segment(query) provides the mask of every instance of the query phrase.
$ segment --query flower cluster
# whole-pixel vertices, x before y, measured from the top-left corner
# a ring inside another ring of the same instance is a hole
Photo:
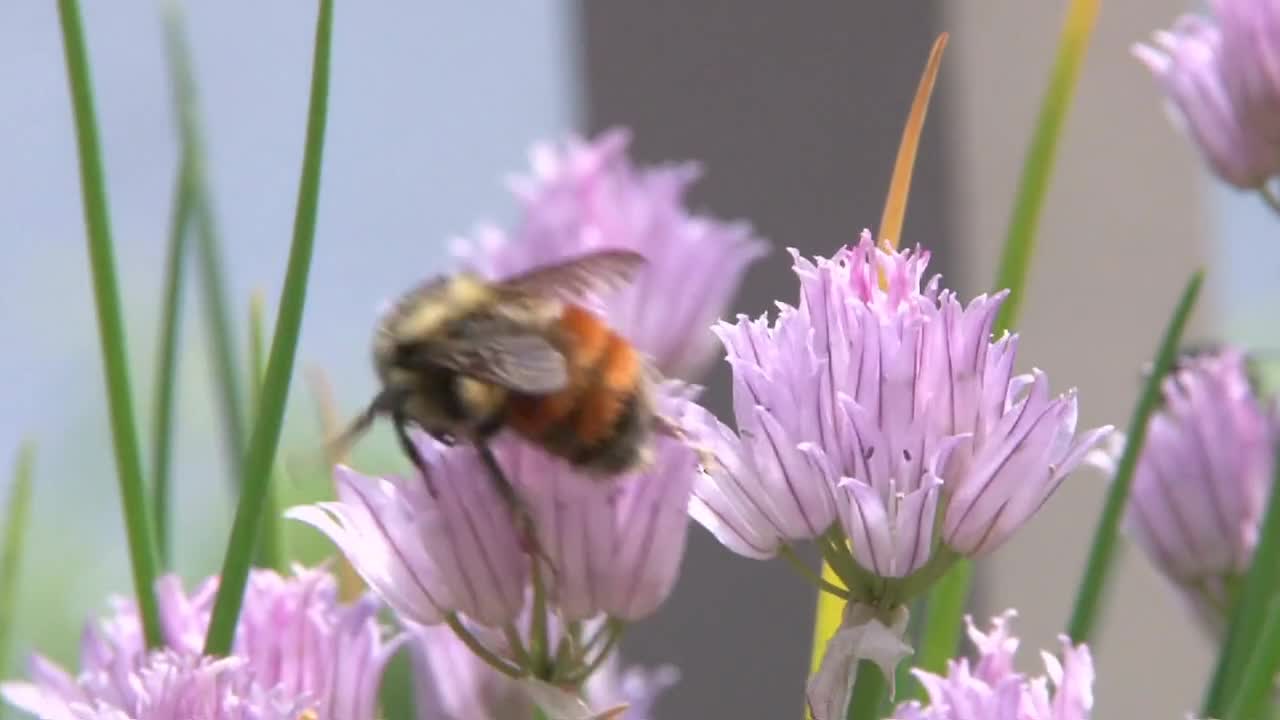
[[[543,143],[532,150],[532,174],[515,178],[511,184],[521,206],[520,218],[511,233],[487,227],[476,241],[460,242],[458,250],[466,266],[496,279],[602,247],[629,249],[643,254],[648,262],[631,285],[604,299],[603,313],[613,327],[651,357],[665,376],[694,380],[714,358],[715,338],[706,330],[732,300],[747,268],[769,250],[745,222],[727,223],[688,213],[683,198],[701,172],[695,163],[687,163],[639,169],[627,157],[630,134],[617,128],[588,143],[571,138],[559,147]]]
[[[1015,613],[1008,611],[1001,617],[993,619],[989,633],[982,633],[967,619],[969,626],[968,634],[978,653],[976,663],[963,658],[949,661],[946,677],[915,669],[914,674],[927,691],[929,700],[927,706],[913,701],[900,706],[893,716],[893,720],[1089,720],[1093,704],[1094,667],[1088,648],[1083,645],[1073,646],[1065,636],[1061,638],[1061,660],[1050,653],[1042,653],[1046,675],[1030,678],[1014,670],[1014,658],[1019,641],[1009,633],[1008,623]]]
[[[370,477],[342,465],[336,469],[338,500],[289,510],[289,516],[315,526],[333,540],[372,589],[407,621],[425,625],[439,624],[457,612],[488,627],[502,627],[521,616],[535,569],[513,522],[507,500],[499,494],[477,449],[469,447],[446,448],[421,432],[414,438],[432,477],[434,493],[417,477]],[[695,453],[672,440],[662,440],[654,468],[607,484],[582,477],[565,462],[509,437],[495,444],[494,455],[523,496],[533,517],[539,554],[552,567],[537,570],[560,614],[570,620],[587,619],[601,613],[632,621],[651,614],[669,594],[682,558],[687,524],[686,507],[696,470]]]
[[[1171,30],[1155,33],[1155,45],[1135,45],[1134,54],[1152,71],[1170,101],[1179,124],[1192,136],[1215,173],[1237,188],[1258,188],[1280,171],[1280,78],[1272,70],[1280,41],[1280,8],[1273,3],[1254,0],[1212,0],[1212,18],[1189,14],[1178,18]]]
[[[30,662],[30,682],[5,683],[0,691],[11,705],[42,718],[89,720],[167,720],[171,718],[212,718],[232,720],[295,720],[312,712],[318,717],[374,720],[377,690],[385,663],[400,645],[403,635],[387,640],[375,617],[376,605],[370,597],[346,606],[338,602],[335,582],[326,571],[297,569],[291,578],[263,569],[251,573],[232,655],[221,659],[202,658],[201,651],[217,587],[216,579],[209,580],[187,595],[177,577],[165,576],[157,584],[164,635],[164,647],[151,653],[146,650],[138,611],[131,600],[116,600],[114,614],[87,628],[81,645],[80,670],[74,677],[38,654]]]
[[[1149,421],[1146,441],[1138,457],[1126,513],[1126,528],[1160,572],[1175,585],[1203,624],[1215,634],[1222,634],[1235,599],[1235,591],[1251,563],[1265,501],[1272,484],[1277,431],[1280,427],[1274,405],[1268,408],[1255,392],[1245,354],[1230,347],[1186,357],[1162,385],[1163,406]],[[1118,438],[1106,451],[1094,453],[1090,459],[1113,474],[1124,443]]]
[[[794,256],[802,292],[798,307],[783,305],[776,320],[744,318],[717,326],[732,366],[737,434],[722,425],[704,439],[721,460],[720,468],[696,482],[691,513],[729,548],[749,557],[768,558],[793,542],[817,538],[854,598],[890,607],[932,580],[957,553],[977,557],[997,548],[1038,509],[1110,427],[1077,434],[1075,391],[1054,398],[1044,374],[1013,375],[1017,336],[990,339],[993,322],[1005,294],[978,297],[964,307],[934,279],[921,289],[928,253],[878,249],[866,232],[858,245],[814,261]]]
[[[502,434],[485,447],[445,447],[423,433],[412,434],[432,482],[416,477],[370,477],[343,466],[336,467],[337,501],[289,510],[289,515],[328,534],[367,583],[416,632],[433,632],[442,622],[490,665],[489,675],[518,674],[580,687],[594,669],[609,661],[618,624],[652,614],[671,592],[684,552],[690,493],[699,471],[695,451],[666,436],[655,441],[653,462],[644,470],[601,482],[511,434]],[[745,270],[767,247],[745,226],[689,215],[682,198],[697,172],[691,165],[638,170],[626,158],[627,135],[614,131],[589,144],[571,140],[561,149],[545,146],[534,150],[533,176],[514,183],[523,211],[512,233],[491,229],[460,249],[466,268],[499,279],[604,246],[638,251],[647,261],[632,284],[608,297],[585,298],[665,376],[691,377],[703,370],[714,352],[714,337],[706,329],[732,297]],[[656,405],[665,418],[683,425],[697,422],[690,396],[697,390],[673,379],[654,388]],[[533,532],[513,524],[512,504],[495,481],[495,472],[512,485]],[[583,641],[586,626],[603,624],[600,644]],[[536,687],[508,682],[501,687],[519,687],[525,707]]]

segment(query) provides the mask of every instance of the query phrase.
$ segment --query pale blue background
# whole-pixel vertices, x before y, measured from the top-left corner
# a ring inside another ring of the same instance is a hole
[[[529,143],[572,127],[579,113],[567,35],[573,26],[569,3],[434,3],[406,2],[338,3],[334,39],[331,111],[309,303],[299,365],[321,364],[334,374],[344,409],[352,410],[374,387],[368,367],[368,330],[379,302],[442,264],[447,238],[471,230],[477,221],[505,219],[513,206],[501,178],[524,165]],[[0,462],[8,463],[21,436],[33,436],[40,444],[34,519],[20,603],[19,652],[34,642],[63,658],[70,657],[83,619],[104,609],[106,591],[130,591],[89,280],[70,110],[55,3],[48,2],[0,3],[0,327],[6,335],[0,358]],[[188,23],[197,65],[213,184],[243,353],[247,296],[261,287],[274,308],[291,234],[308,91],[315,2],[192,2]],[[83,3],[109,181],[111,212],[128,323],[139,424],[146,434],[159,297],[176,146],[158,5],[140,0]],[[204,350],[204,329],[194,284],[187,296],[178,453],[174,465],[179,491],[177,568],[190,578],[216,571],[231,513]],[[310,399],[300,381],[294,387],[289,435],[294,445],[316,442]]]

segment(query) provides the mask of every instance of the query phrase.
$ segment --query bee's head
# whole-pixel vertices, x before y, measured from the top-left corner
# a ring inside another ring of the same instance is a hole
[[[468,273],[460,273],[435,277],[412,289],[388,307],[381,317],[375,332],[373,347],[374,364],[383,383],[392,382],[396,369],[405,369],[405,358],[416,349],[446,333],[454,322],[492,302],[495,297],[492,287],[478,276]]]

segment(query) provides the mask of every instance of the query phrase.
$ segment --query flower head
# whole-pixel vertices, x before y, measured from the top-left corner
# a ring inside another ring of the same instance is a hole
[[[107,720],[179,720],[195,717],[217,720],[294,720],[309,710],[323,717],[374,719],[377,689],[384,665],[402,640],[385,641],[375,617],[376,605],[368,598],[346,607],[338,603],[335,582],[326,572],[297,569],[294,578],[259,569],[251,575],[231,657],[215,660],[200,656],[216,589],[216,579],[208,580],[188,596],[175,576],[166,576],[157,582],[165,644],[161,650],[148,653],[143,642],[140,619],[132,601],[117,600],[114,614],[88,627],[82,642],[79,674],[74,677],[43,657],[35,656],[30,662],[30,681],[0,685],[0,692],[10,704],[41,717]]]
[[[1271,485],[1277,426],[1274,410],[1265,407],[1252,388],[1245,356],[1237,349],[1228,348],[1183,359],[1181,367],[1162,382],[1163,406],[1151,419],[1135,471],[1125,518],[1127,529],[1163,575],[1173,582],[1206,625],[1221,632],[1234,599],[1230,590],[1249,568],[1258,536],[1265,499]],[[1124,442],[1117,442],[1106,452],[1095,453],[1091,458],[1113,473]]]
[[[670,377],[694,378],[713,360],[715,338],[706,330],[725,309],[750,265],[768,251],[768,244],[756,237],[745,223],[728,223],[689,213],[684,196],[701,171],[692,163],[640,169],[626,155],[631,136],[626,131],[613,130],[588,143],[572,138],[559,147],[542,143],[532,151],[532,173],[511,182],[521,207],[520,219],[509,235],[492,229],[460,249],[467,264],[490,277],[500,278],[601,247],[630,249],[642,253],[648,262],[630,286],[605,299],[604,316],[624,336],[653,359],[658,369]]]
[[[1015,614],[1009,610],[1001,617],[993,619],[990,632],[983,634],[967,618],[969,636],[979,654],[975,663],[964,658],[949,661],[947,675],[941,676],[919,670],[912,671],[928,692],[929,704],[923,705],[914,701],[903,704],[892,717],[896,720],[1087,720],[1092,711],[1094,672],[1091,656],[1086,645],[1073,646],[1065,636],[1061,637],[1062,660],[1049,653],[1042,653],[1046,674],[1031,679],[1014,670],[1013,661],[1019,641],[1009,633],[1008,622]]]
[[[1280,75],[1274,64],[1280,27],[1280,9],[1272,3],[1255,0],[1214,0],[1212,18],[1189,14],[1178,18],[1171,30],[1156,32],[1153,45],[1135,45],[1134,54],[1151,70],[1171,103],[1177,123],[1190,134],[1217,176],[1239,188],[1258,188],[1280,170]]]
[[[339,500],[289,510],[288,516],[309,523],[330,537],[374,590],[406,620],[418,624],[439,624],[449,613],[458,612],[483,625],[497,628],[516,619],[525,605],[531,574],[525,546],[517,533],[512,511],[474,447],[445,448],[422,433],[415,438],[437,494],[433,496],[421,479],[367,477],[344,466],[336,469]],[[509,435],[492,446],[496,459],[531,513],[539,552],[555,569],[544,579],[556,608],[569,620],[587,619],[601,613],[632,621],[651,614],[670,593],[682,559],[688,521],[685,509],[697,467],[694,453],[673,440],[660,440],[653,469],[604,482],[587,478],[562,461]]]
[[[906,578],[928,566],[940,541],[953,552],[977,556],[994,550],[1034,513],[1110,427],[1076,435],[1076,394],[1051,396],[1044,373],[1013,376],[1017,336],[989,339],[994,319],[1005,294],[979,297],[963,307],[952,293],[939,290],[936,277],[922,287],[928,253],[879,250],[865,231],[859,244],[813,261],[794,255],[802,295],[797,307],[782,305],[775,321],[743,319],[718,326],[733,372],[737,435],[722,426],[702,438],[722,461],[719,469],[696,482],[691,513],[727,546],[744,555],[767,558],[785,544],[821,536],[838,522],[859,571],[883,578]],[[859,578],[847,577],[850,589],[858,593]]]

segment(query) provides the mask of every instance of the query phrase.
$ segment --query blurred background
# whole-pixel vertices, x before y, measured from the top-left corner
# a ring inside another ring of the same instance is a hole
[[[696,209],[751,222],[776,248],[749,276],[734,311],[758,313],[795,294],[783,247],[825,254],[877,221],[903,119],[929,47],[940,30],[952,33],[916,174],[904,241],[929,247],[949,284],[968,296],[989,289],[1025,146],[1048,74],[1064,3],[839,3],[798,9],[765,0],[688,3],[664,0],[646,3],[338,3],[329,124],[316,250],[299,366],[325,368],[345,415],[374,389],[366,342],[378,305],[412,282],[449,266],[448,242],[485,222],[504,223],[514,208],[502,179],[527,167],[526,151],[534,141],[630,125],[640,161],[698,159],[707,171],[691,197]],[[1213,273],[1191,334],[1275,346],[1260,308],[1274,300],[1280,260],[1263,205],[1214,185],[1164,116],[1155,86],[1128,48],[1187,8],[1180,1],[1105,2],[1065,132],[1022,324],[1022,368],[1043,367],[1058,389],[1080,386],[1083,426],[1124,422],[1135,398],[1139,373],[1191,267],[1213,256]],[[21,581],[15,660],[34,648],[71,662],[84,618],[105,609],[107,595],[130,590],[86,257],[74,144],[57,17],[52,3],[3,3],[0,16],[0,322],[6,340],[0,358],[0,459],[8,459],[25,436],[40,443],[34,512]],[[246,352],[248,296],[261,289],[272,317],[292,227],[314,24],[314,3],[192,2],[188,15],[215,202],[240,351]],[[660,717],[797,717],[809,654],[814,592],[789,568],[730,556],[697,528],[672,602],[629,634],[623,650],[634,661],[678,663],[684,679],[659,705]],[[158,6],[147,0],[84,3],[142,429],[149,421],[161,278],[177,144]],[[1197,704],[1212,650],[1140,556],[1126,552],[1096,653],[1098,718],[1179,717]],[[1026,666],[1039,665],[1035,649],[1056,647],[1105,487],[1100,475],[1085,469],[1074,476],[1025,531],[982,567],[978,615],[1018,607]],[[178,407],[176,569],[191,580],[217,571],[232,511],[197,285],[188,285]],[[286,463],[320,443],[314,400],[301,376],[293,386],[284,449]],[[709,379],[711,406],[727,410],[727,373]],[[289,539],[314,558],[328,546],[300,528]],[[372,463],[385,462],[390,444],[380,437],[364,450]],[[306,494],[300,478],[285,477],[286,492]]]

